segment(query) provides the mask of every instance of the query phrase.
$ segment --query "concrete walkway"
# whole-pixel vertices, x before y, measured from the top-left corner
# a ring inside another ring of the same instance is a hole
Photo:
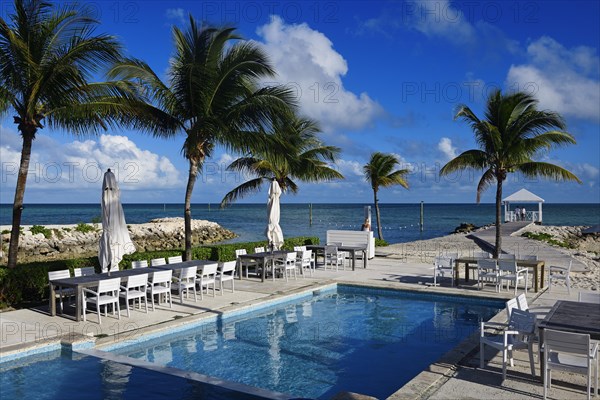
[[[449,282],[443,282],[445,286],[432,287],[432,266],[427,263],[406,263],[390,257],[377,257],[369,262],[368,269],[337,271],[318,269],[314,275],[287,281],[280,279],[262,282],[255,279],[236,280],[235,293],[227,292],[215,296],[205,295],[203,300],[188,300],[181,304],[174,296],[173,309],[163,304],[154,311],[147,313],[135,310],[128,319],[123,310],[121,320],[113,316],[103,317],[101,326],[97,322],[97,316],[89,313],[87,322],[76,322],[72,319],[74,308],[72,304],[66,307],[66,316],[49,317],[47,304],[34,308],[0,313],[1,334],[0,358],[5,360],[17,355],[32,354],[53,343],[59,346],[82,341],[95,342],[97,349],[125,340],[134,340],[141,335],[164,331],[229,311],[252,308],[266,301],[274,300],[334,283],[356,283],[373,286],[454,295],[465,295],[504,299],[512,297],[512,291],[497,293],[490,286],[479,292],[474,284],[457,287],[449,287]],[[443,357],[390,397],[396,399],[512,398],[522,398],[539,397],[542,387],[538,379],[528,377],[527,351],[516,351],[515,368],[509,368],[508,379],[501,383],[501,355],[486,351],[486,369],[477,369],[478,361],[476,337],[465,341],[460,346]],[[555,373],[553,377],[553,388],[549,398],[568,399],[586,398],[581,388],[583,379],[576,375]],[[528,292],[529,303],[533,306],[551,306],[556,299],[576,298],[578,290],[572,290],[570,297],[562,287],[555,287],[551,293],[536,294]],[[341,394],[340,399],[350,399],[367,398]],[[506,319],[504,309],[495,318],[500,321]],[[408,360],[398,360],[399,367]]]
[[[538,259],[545,261],[546,266],[553,265],[567,267],[572,260],[572,271],[577,272],[584,272],[589,269],[585,264],[566,253],[541,241],[526,238],[521,236],[520,231],[524,228],[532,223],[528,221],[517,221],[502,224],[501,232],[502,238],[502,249],[503,253],[511,253],[517,255],[517,259],[520,255],[537,255]],[[495,242],[496,228],[493,226],[487,229],[466,236],[473,240],[482,248],[490,252],[495,249]]]

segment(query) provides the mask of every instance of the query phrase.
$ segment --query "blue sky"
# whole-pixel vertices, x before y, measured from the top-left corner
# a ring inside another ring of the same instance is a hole
[[[346,177],[345,181],[317,184],[301,184],[299,194],[283,196],[282,202],[371,202],[373,193],[362,175],[362,167],[372,151],[394,152],[411,172],[409,176],[410,191],[398,187],[380,191],[381,202],[398,203],[430,202],[441,203],[473,203],[479,175],[477,171],[440,179],[437,171],[452,157],[475,146],[470,128],[452,117],[456,106],[464,102],[480,116],[487,94],[496,88],[532,91],[540,101],[540,108],[561,112],[579,144],[539,156],[568,168],[579,176],[584,184],[531,181],[514,174],[505,183],[505,196],[525,187],[551,202],[600,202],[600,65],[598,53],[600,38],[600,7],[598,1],[457,2],[433,1],[254,2],[132,1],[100,1],[89,4],[102,23],[98,31],[118,35],[130,56],[142,58],[164,78],[172,51],[171,26],[184,26],[189,13],[214,25],[233,24],[245,38],[255,41],[267,51],[278,73],[276,81],[294,88],[303,113],[321,122],[323,141],[343,148],[336,166]],[[74,138],[66,132],[41,130],[34,144],[25,203],[98,202],[103,170],[110,167],[117,171],[124,202],[183,203],[188,167],[180,152],[183,137],[163,141],[129,130],[111,130],[99,137]],[[217,202],[244,178],[227,172],[224,167],[236,156],[218,148],[207,162],[194,191],[193,203]],[[12,203],[21,144],[10,114],[0,122],[0,155],[2,166],[0,203]],[[266,202],[266,190],[247,198],[244,202]],[[489,189],[481,201],[493,202],[494,190]],[[11,2],[2,2],[2,14],[5,18]]]

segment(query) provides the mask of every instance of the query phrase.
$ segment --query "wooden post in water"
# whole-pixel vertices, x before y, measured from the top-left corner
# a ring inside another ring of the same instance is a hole
[[[309,203],[309,226],[312,226],[312,203]]]
[[[424,203],[425,202],[421,201],[420,206],[420,231],[422,232],[424,228]]]

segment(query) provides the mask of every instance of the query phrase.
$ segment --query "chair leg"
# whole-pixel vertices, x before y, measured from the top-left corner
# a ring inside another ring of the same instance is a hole
[[[482,343],[480,343],[480,369],[483,369],[484,367],[484,344]]]
[[[507,353],[507,349],[503,349],[502,356],[502,376],[503,382],[506,378],[506,371]],[[511,363],[512,361],[512,356],[511,358]]]
[[[533,344],[531,341],[528,346],[529,356],[531,372],[533,377],[535,377],[535,367],[533,351]]]

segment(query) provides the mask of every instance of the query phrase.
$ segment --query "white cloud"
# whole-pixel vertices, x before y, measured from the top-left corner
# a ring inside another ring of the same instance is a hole
[[[306,24],[286,24],[279,16],[272,16],[269,23],[258,28],[257,33],[263,40],[261,44],[269,55],[278,75],[276,79],[277,83],[289,85],[291,89],[295,90],[303,113],[320,122],[323,128],[330,131],[338,129],[361,129],[370,124],[383,111],[381,106],[365,93],[356,94],[344,88],[342,77],[348,73],[348,64],[341,54],[334,50],[332,41],[322,33],[312,29]]]
[[[114,172],[122,190],[141,190],[180,187],[179,172],[168,158],[140,148],[127,137],[104,134],[96,140],[75,141],[65,144],[61,144],[48,137],[40,135],[34,143],[30,163],[27,185],[27,189],[75,190],[100,187],[104,171],[109,167]],[[0,157],[2,161],[1,178],[3,185],[14,187],[20,160],[21,145],[15,145],[19,139],[18,135],[10,129],[2,128],[2,143],[0,147]]]
[[[346,180],[352,180],[358,177],[364,178],[363,165],[357,161],[351,160],[337,159],[335,165],[340,173],[344,176]]]
[[[556,111],[564,115],[596,121],[600,119],[600,81],[598,77],[600,61],[595,50],[585,46],[581,46],[568,49],[550,37],[543,37],[529,44],[527,49],[528,63],[521,65],[511,65],[507,75],[507,87],[533,92],[540,102],[540,108]]]
[[[457,155],[456,147],[452,145],[452,143],[451,139],[446,137],[442,137],[438,143],[437,147],[439,151],[443,154],[447,162],[448,160],[454,159]]]
[[[166,10],[166,15],[167,19],[171,20],[175,20],[180,23],[184,23],[186,19],[186,14],[184,9],[180,8],[170,8]]]
[[[463,44],[473,42],[476,36],[474,27],[465,17],[461,11],[451,5],[449,0],[438,0],[436,1],[424,0],[415,1],[416,9],[409,21],[409,26],[417,30],[430,37],[442,37],[456,44]]]

